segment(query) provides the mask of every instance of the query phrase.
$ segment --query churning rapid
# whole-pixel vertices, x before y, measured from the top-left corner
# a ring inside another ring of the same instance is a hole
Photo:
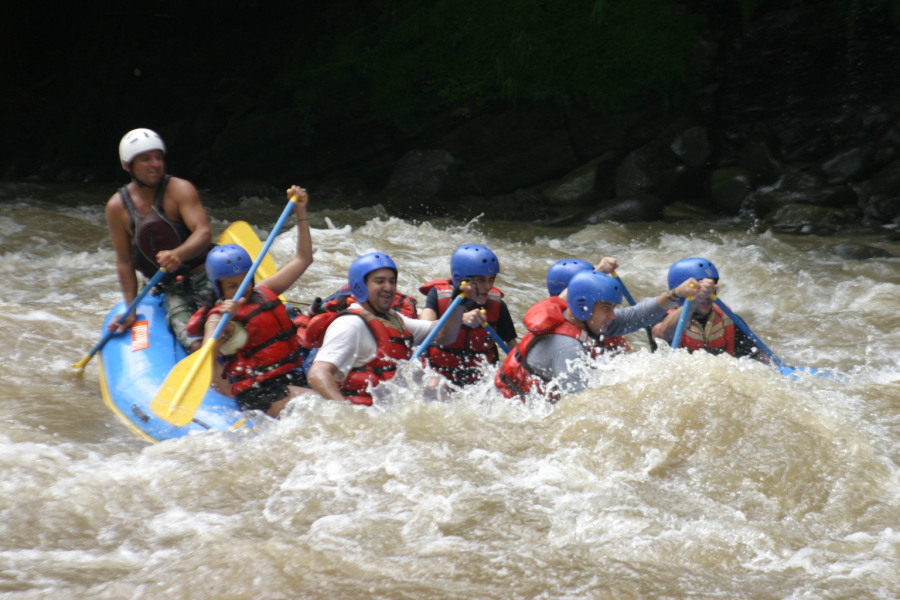
[[[831,370],[839,378],[789,377],[755,361],[661,349],[651,354],[643,331],[628,336],[635,353],[600,360],[591,370],[596,386],[553,405],[504,400],[487,381],[448,401],[429,401],[418,366],[406,365],[370,408],[308,398],[292,403],[281,420],[266,422],[258,434],[206,433],[150,445],[133,435],[103,404],[94,363],[81,376],[70,366],[99,340],[101,321],[120,296],[102,208],[115,186],[0,185],[3,291],[0,295],[0,352],[4,373],[0,390],[0,597],[17,599],[444,598],[617,598],[895,598],[900,596],[900,430],[900,258],[845,261],[828,252],[837,241],[867,242],[900,255],[900,246],[869,238],[831,239],[748,233],[736,223],[596,225],[559,230],[507,222],[405,222],[373,209],[354,212],[310,205],[316,263],[285,296],[300,304],[337,290],[356,255],[375,250],[389,253],[400,267],[399,290],[417,296],[418,284],[448,274],[450,253],[458,244],[485,243],[501,258],[498,281],[522,336],[521,318],[528,306],[547,295],[543,275],[558,258],[619,259],[619,274],[637,299],[664,292],[667,267],[680,257],[705,256],[719,267],[722,297],[786,363]],[[247,198],[228,204],[204,194],[216,235],[233,219],[247,220],[264,237],[283,206],[278,199]],[[296,232],[292,227],[273,243],[273,256],[280,265],[293,252]]]

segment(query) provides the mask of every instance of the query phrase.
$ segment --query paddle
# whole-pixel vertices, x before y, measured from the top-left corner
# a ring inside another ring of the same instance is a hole
[[[623,294],[631,306],[636,305],[636,302],[621,279],[614,270],[610,275],[618,280],[622,288]],[[652,334],[651,328],[649,327],[645,327],[651,352],[655,352],[658,346],[657,345]]]
[[[431,330],[426,337],[413,354],[409,361],[417,360],[425,350],[430,346],[434,339],[452,314],[465,298],[466,292],[461,292],[454,299],[446,311],[437,322],[437,324]]]
[[[250,225],[244,221],[235,221],[218,237],[218,244],[228,244],[230,243],[239,245],[245,249],[253,261],[259,255],[263,245],[259,238]],[[256,273],[255,281],[258,282],[274,274],[277,270],[276,264],[273,258],[269,255],[265,255]]]
[[[785,363],[776,355],[771,350],[759,337],[755,335],[748,325],[721,300],[715,296],[713,296],[714,303],[722,309],[754,343],[761,350],[768,354],[778,368],[785,366]]]
[[[180,427],[188,425],[202,402],[212,380],[215,356],[213,351],[217,339],[224,330],[232,315],[226,312],[222,317],[212,335],[200,349],[179,362],[168,375],[151,403],[151,409],[156,415],[174,425]],[[297,196],[292,196],[246,275],[234,296],[235,299],[242,298],[260,265],[298,200]]]
[[[483,326],[498,346],[505,354],[509,354],[510,350],[509,346],[505,342],[495,330],[488,324],[484,322]]]
[[[682,308],[682,312],[679,317],[673,339],[672,346],[673,350],[679,348],[682,336],[686,325],[690,318],[694,296],[689,296],[685,301]]]
[[[167,273],[165,269],[160,268],[140,291],[124,312],[117,322],[118,326],[124,324],[129,316],[136,308],[141,301],[161,280]],[[118,332],[114,330],[108,330],[101,338],[99,342],[90,350],[90,352],[77,362],[72,365],[72,368],[79,369],[83,369],[93,356],[102,349],[112,336],[117,334]]]
[[[733,320],[738,326],[753,342],[757,347],[768,355],[776,366],[783,374],[791,376],[797,371],[807,372],[817,377],[827,377],[837,379],[834,374],[828,371],[807,367],[793,367],[786,364],[757,336],[753,332],[742,318],[731,310],[723,301],[715,296],[713,296],[714,303],[728,316]]]

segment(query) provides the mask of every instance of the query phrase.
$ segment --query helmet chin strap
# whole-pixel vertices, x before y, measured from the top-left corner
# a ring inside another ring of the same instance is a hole
[[[596,343],[602,343],[605,337],[604,333],[596,333],[591,330],[587,322],[585,320],[585,330],[589,337],[593,339]]]
[[[575,318],[583,325],[583,329],[589,337],[597,343],[602,343],[605,338],[605,333],[596,333],[591,329],[589,324],[589,320],[582,320]]]
[[[567,309],[572,315],[575,320],[580,324],[582,328],[590,338],[599,343],[603,341],[605,334],[603,333],[597,334],[592,331],[589,325],[588,320],[582,320],[577,317],[570,309]]]

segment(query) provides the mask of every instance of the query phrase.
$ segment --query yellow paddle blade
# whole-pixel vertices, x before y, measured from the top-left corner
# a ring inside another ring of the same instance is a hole
[[[254,262],[261,251],[263,245],[259,238],[248,223],[243,221],[235,221],[218,238],[218,244],[237,244],[244,248],[248,253]],[[256,271],[254,281],[258,282],[276,273],[277,268],[273,258],[267,254]]]
[[[178,427],[183,427],[190,423],[203,400],[211,384],[214,367],[214,353],[215,339],[210,339],[201,349],[182,360],[172,369],[151,403],[151,409],[159,417]]]
[[[74,369],[82,370],[85,367],[92,357],[92,354],[87,354],[77,362],[70,366]]]

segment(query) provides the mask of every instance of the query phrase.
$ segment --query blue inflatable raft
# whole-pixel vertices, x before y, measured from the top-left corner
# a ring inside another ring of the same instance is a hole
[[[234,399],[221,394],[211,387],[205,396],[192,421],[184,427],[178,427],[155,415],[151,409],[150,404],[173,367],[187,355],[168,327],[163,295],[148,294],[138,305],[136,321],[130,330],[110,338],[99,352],[99,376],[104,403],[137,435],[151,443],[179,437],[195,432],[211,430],[230,431],[253,426],[244,413],[240,412]],[[105,333],[107,325],[126,309],[125,303],[120,303],[108,313],[101,331]]]

